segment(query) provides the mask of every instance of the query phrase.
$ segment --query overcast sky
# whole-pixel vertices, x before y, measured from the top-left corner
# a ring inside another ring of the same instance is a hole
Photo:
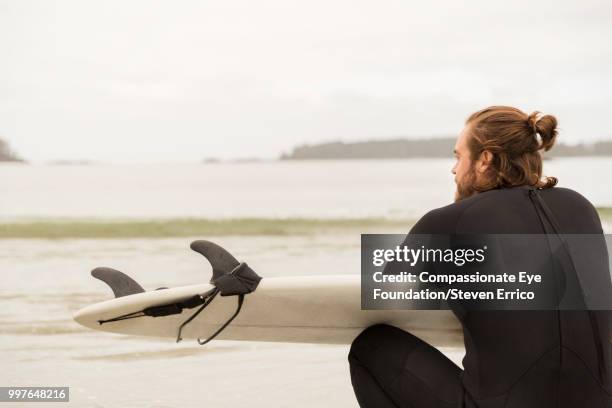
[[[569,143],[612,138],[612,1],[380,1],[338,0],[96,1],[0,1],[0,134],[24,157],[33,161],[60,159],[88,159],[108,161],[197,161],[205,157],[275,157],[298,144],[341,139],[345,141],[457,134],[469,112],[491,104],[511,104],[528,111],[536,109],[557,115],[561,126],[561,140]]]

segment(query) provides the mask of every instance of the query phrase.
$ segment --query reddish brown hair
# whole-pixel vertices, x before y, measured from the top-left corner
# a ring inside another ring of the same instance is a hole
[[[557,121],[555,117],[550,115],[539,116],[541,112],[535,111],[529,115],[516,108],[505,106],[491,106],[472,114],[466,121],[466,125],[470,126],[470,135],[468,141],[472,161],[476,161],[484,150],[492,153],[493,157],[489,171],[485,176],[486,181],[475,187],[477,191],[484,191],[497,188],[527,185],[543,188],[550,188],[557,184],[557,179],[553,177],[542,178],[542,157],[539,150],[547,151],[554,145],[557,135]]]

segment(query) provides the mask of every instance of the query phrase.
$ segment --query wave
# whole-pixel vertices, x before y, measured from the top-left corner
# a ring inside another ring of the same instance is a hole
[[[299,217],[277,218],[252,218],[211,219],[207,218],[168,218],[146,219],[88,219],[56,218],[18,219],[4,220],[0,225],[0,239],[53,239],[154,238],[163,238],[236,235],[242,236],[257,235],[270,235],[274,236],[291,235],[308,235],[332,233],[402,233],[415,223],[415,219],[380,217],[346,218],[303,218]],[[612,224],[612,207],[598,207],[598,212],[605,226]]]
[[[112,219],[108,220],[90,219],[39,219],[9,220],[0,224],[0,239],[49,239],[88,238],[96,239],[105,238],[161,238],[234,235],[302,235],[341,232],[362,233],[403,231],[415,221],[408,219],[395,219],[380,217],[362,218],[240,218],[226,219],[186,218],[158,219]]]

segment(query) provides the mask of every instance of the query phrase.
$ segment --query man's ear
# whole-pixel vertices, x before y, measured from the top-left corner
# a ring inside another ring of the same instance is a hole
[[[480,156],[476,164],[476,168],[478,172],[483,173],[487,171],[493,159],[493,153],[487,150],[484,150],[480,155]]]

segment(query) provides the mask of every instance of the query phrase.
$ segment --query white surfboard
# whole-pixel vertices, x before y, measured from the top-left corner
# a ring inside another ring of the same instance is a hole
[[[215,339],[284,342],[296,342],[334,344],[350,344],[362,330],[374,324],[385,323],[401,328],[435,345],[460,345],[462,341],[462,329],[452,312],[436,310],[388,310],[383,311],[361,310],[360,275],[348,275],[262,278],[245,263],[240,262],[221,245],[205,240],[191,242],[192,249],[205,257],[212,266],[212,284],[205,284],[147,291],[127,275],[111,268],[95,268],[92,275],[108,284],[115,294],[115,299],[88,306],[77,312],[74,317],[77,322],[92,329],[125,334],[159,337],[177,338],[181,327],[181,338],[206,339],[213,336],[231,320],[230,324]],[[244,299],[240,313],[233,320],[240,299]]]
[[[255,291],[246,295],[240,313],[216,339],[278,342],[296,342],[330,344],[349,344],[366,327],[379,323],[386,323],[407,331],[434,345],[441,346],[461,346],[463,342],[461,326],[450,310],[361,310],[360,275],[355,275],[312,276],[263,278]],[[88,306],[80,310],[74,315],[74,319],[82,325],[92,329],[115,333],[176,339],[179,326],[199,308],[185,309],[179,314],[160,317],[145,316],[99,324],[99,322],[154,306],[166,305],[186,300],[198,294],[203,294],[214,287],[210,284],[195,285],[131,294]],[[218,296],[194,319],[183,330],[181,338],[185,339],[206,338],[212,334],[232,316],[237,307],[237,296]]]

